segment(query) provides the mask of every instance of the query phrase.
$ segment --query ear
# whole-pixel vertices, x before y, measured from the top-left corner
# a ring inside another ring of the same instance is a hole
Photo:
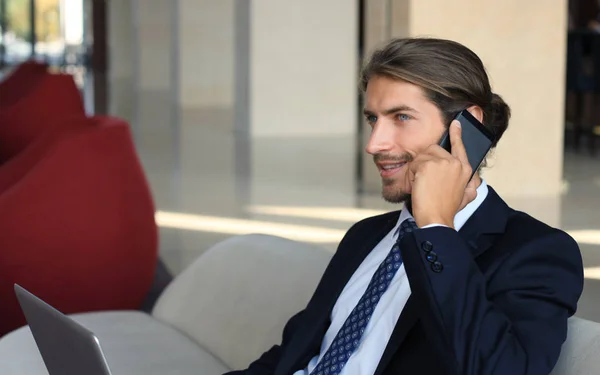
[[[483,110],[478,106],[472,106],[468,108],[467,107],[468,112],[476,118],[479,122],[483,123]]]

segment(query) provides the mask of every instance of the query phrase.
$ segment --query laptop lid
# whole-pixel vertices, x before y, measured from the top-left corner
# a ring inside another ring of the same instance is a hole
[[[97,337],[90,331],[37,297],[19,285],[15,284],[14,289],[46,367],[50,375],[111,375],[110,371]]]

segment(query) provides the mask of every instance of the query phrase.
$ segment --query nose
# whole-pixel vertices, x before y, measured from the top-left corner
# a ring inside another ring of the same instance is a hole
[[[369,154],[373,155],[384,152],[390,152],[393,147],[393,135],[391,131],[387,127],[382,124],[375,124],[373,126],[371,134],[365,150]]]

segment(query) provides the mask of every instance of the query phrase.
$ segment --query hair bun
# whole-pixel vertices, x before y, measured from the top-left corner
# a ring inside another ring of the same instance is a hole
[[[502,97],[497,94],[493,93],[492,98],[490,105],[490,115],[488,119],[486,119],[486,125],[494,132],[496,140],[493,145],[495,147],[498,141],[506,130],[508,126],[509,120],[511,116],[511,112],[510,108],[502,98]]]

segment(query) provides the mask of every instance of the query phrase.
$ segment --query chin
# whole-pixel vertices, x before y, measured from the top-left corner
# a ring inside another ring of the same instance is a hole
[[[384,185],[382,189],[382,196],[384,200],[390,203],[404,203],[410,199],[411,195],[399,187],[395,186],[392,184],[386,186],[384,181]]]

